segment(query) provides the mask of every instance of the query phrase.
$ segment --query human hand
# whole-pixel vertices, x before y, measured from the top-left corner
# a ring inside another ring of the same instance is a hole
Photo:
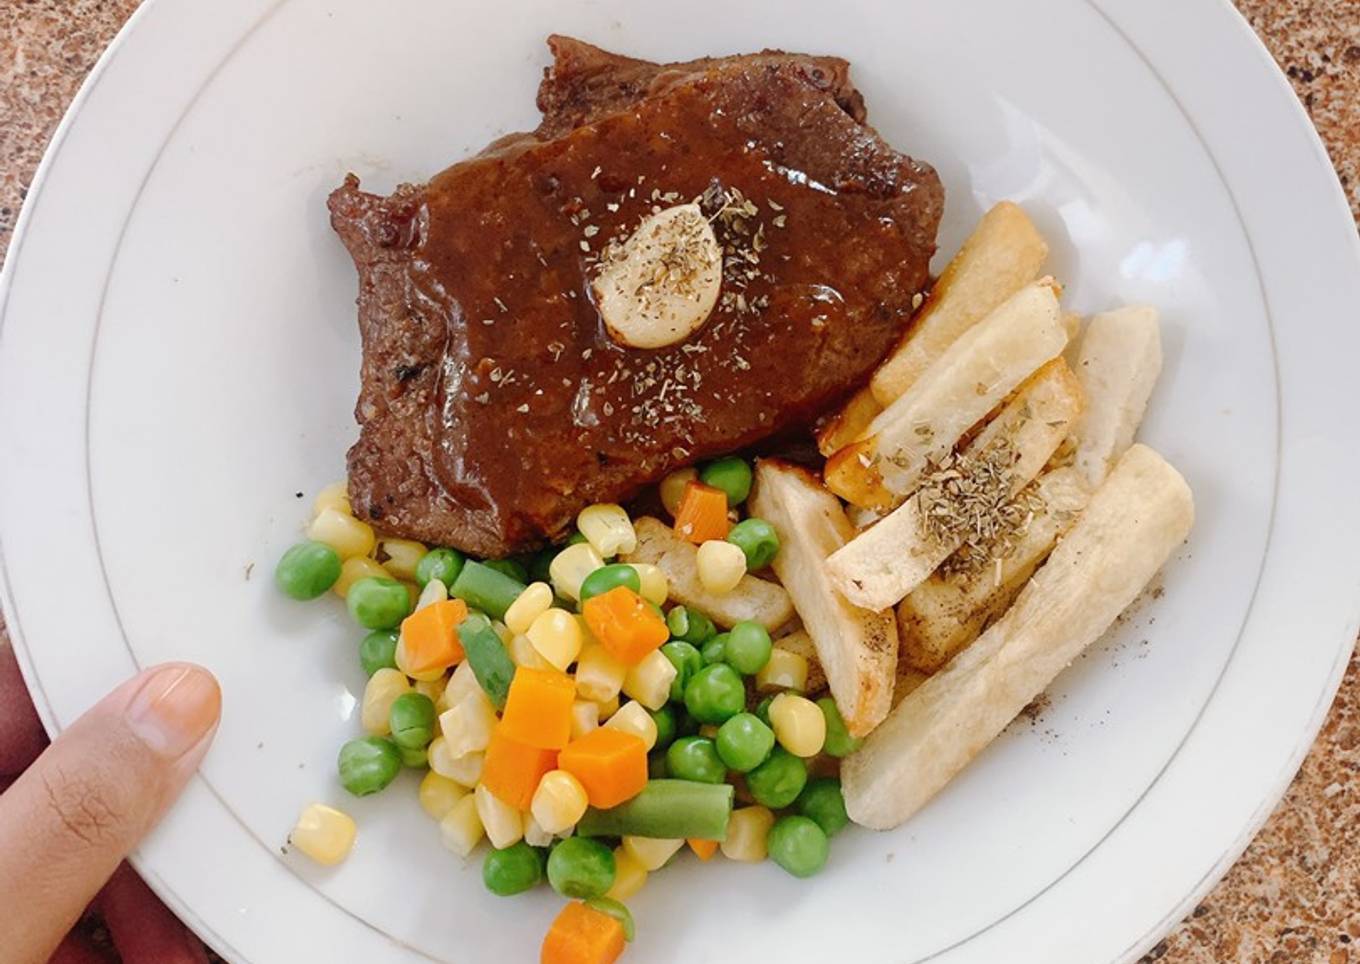
[[[207,670],[188,664],[167,664],[149,669],[120,686],[83,715],[49,747],[7,642],[0,636],[0,857],[0,943],[6,963],[93,964],[103,959],[88,941],[70,931],[89,904],[100,912],[124,964],[195,964],[208,960],[199,941],[163,906],[123,860],[168,808],[199,764],[215,732],[220,711],[220,690]]]

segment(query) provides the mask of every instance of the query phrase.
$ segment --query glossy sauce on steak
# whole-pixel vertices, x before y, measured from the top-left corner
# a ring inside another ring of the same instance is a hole
[[[943,194],[933,170],[892,150],[854,114],[863,108],[841,61],[771,53],[664,67],[618,57],[555,37],[558,61],[539,94],[546,120],[538,133],[509,137],[419,186],[383,198],[362,192],[352,176],[331,198],[332,221],[361,272],[359,310],[364,352],[361,393],[356,412],[362,432],[349,457],[350,496],[355,512],[392,532],[493,557],[527,549],[564,534],[581,508],[596,501],[624,501],[674,467],[737,449],[810,419],[860,385],[896,340],[927,277]],[[724,246],[723,295],[706,324],[684,342],[654,351],[624,348],[609,337],[590,298],[591,275],[609,241],[621,241],[654,209],[699,199]]]

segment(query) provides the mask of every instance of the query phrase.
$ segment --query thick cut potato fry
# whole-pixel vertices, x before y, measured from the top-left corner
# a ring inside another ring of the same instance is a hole
[[[848,812],[853,821],[878,830],[897,826],[916,812],[968,763],[1085,648],[1100,636],[1138,595],[1187,535],[1194,517],[1192,494],[1182,476],[1150,448],[1136,444],[1124,455],[1065,538],[1026,586],[1010,610],[975,642],[903,700],[859,750],[844,761],[841,778]]]
[[[952,343],[1025,284],[1035,280],[1048,252],[1047,244],[1019,205],[1004,200],[989,210],[942,273],[897,349],[877,370],[870,385],[877,403],[885,407],[905,393],[945,352]]]
[[[1002,614],[1089,500],[1090,491],[1075,468],[1066,467],[1046,472],[1035,481],[1034,489],[1039,505],[1021,538],[1005,556],[979,572],[945,574],[938,570],[904,599],[897,610],[902,663],[925,674],[934,673],[981,632],[986,624]]]
[[[771,522],[780,537],[780,550],[771,564],[791,597],[814,646],[834,698],[852,736],[866,735],[889,711],[897,657],[896,625],[892,613],[863,610],[850,604],[833,589],[827,577],[824,560],[853,536],[853,530],[839,502],[805,469],[775,460],[763,459],[757,463],[754,486],[748,502],[752,514]]]
[[[860,439],[872,421],[883,410],[867,386],[854,394],[844,405],[839,412],[830,418],[817,434],[818,451],[824,456],[830,456],[840,449]]]
[[[869,426],[867,437],[840,450],[825,465],[827,487],[853,504],[878,508],[893,508],[914,489],[928,460],[936,461],[953,449],[957,441],[1037,369],[1061,353],[1067,341],[1053,282],[1046,280],[1025,286],[962,336],[905,393],[880,413]]]
[[[929,674],[909,666],[899,663],[892,701],[894,709],[903,699],[922,685],[929,678]]]
[[[1074,431],[1077,442],[1075,464],[1092,487],[1100,485],[1110,468],[1129,446],[1141,421],[1162,365],[1158,311],[1152,306],[1134,305],[1093,316],[1081,340],[1074,369],[1088,395],[1088,404]]]
[[[780,585],[746,574],[732,591],[720,595],[711,593],[702,586],[698,576],[697,547],[675,536],[671,527],[652,517],[641,517],[633,522],[638,541],[635,551],[619,556],[623,562],[655,564],[667,577],[671,600],[697,609],[724,628],[730,628],[738,622],[748,620],[756,621],[771,632],[793,619],[794,609],[788,593]]]
[[[1063,359],[1056,358],[1034,375],[1005,407],[964,450],[958,467],[963,485],[985,492],[988,503],[1016,495],[1038,475],[1081,412],[1083,391]],[[827,558],[827,571],[832,584],[853,604],[876,611],[894,605],[922,582],[965,541],[962,535],[942,538],[927,531],[923,515],[931,509],[914,496]],[[1007,445],[1013,450],[1013,460],[1002,477],[1006,492],[989,492],[998,485],[986,470],[988,453]],[[970,514],[979,510],[961,501],[951,511]]]

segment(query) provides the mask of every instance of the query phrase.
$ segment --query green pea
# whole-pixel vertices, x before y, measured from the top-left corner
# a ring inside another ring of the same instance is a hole
[[[702,655],[695,646],[685,641],[675,640],[661,646],[661,653],[670,661],[677,671],[670,688],[670,699],[677,701],[683,700],[685,686],[704,666]]]
[[[702,723],[721,724],[744,709],[746,698],[745,686],[740,676],[732,667],[724,663],[715,663],[700,670],[686,685],[684,693],[684,702],[691,715]]]
[[[833,698],[828,696],[820,698],[816,701],[824,716],[826,724],[826,735],[823,750],[827,755],[837,758],[844,757],[860,748],[863,742],[863,738],[856,738],[851,736]]]
[[[687,736],[675,740],[666,752],[666,761],[669,774],[677,779],[714,784],[723,783],[726,773],[726,768],[717,751],[713,740],[697,736]]]
[[[648,780],[661,780],[669,777],[670,773],[664,752],[655,751],[648,756]]]
[[[772,809],[781,809],[793,803],[804,788],[807,780],[807,768],[803,760],[791,754],[782,747],[776,746],[765,761],[747,774],[747,784],[753,798],[759,803]]]
[[[751,713],[739,713],[721,725],[715,741],[718,754],[728,769],[744,773],[753,769],[765,761],[773,749],[775,738],[773,730]]]
[[[398,750],[404,767],[417,769],[428,767],[428,753],[425,747],[410,749],[398,746]]]
[[[626,942],[632,942],[635,937],[635,924],[631,913],[625,905],[615,899],[604,897],[590,899],[585,902],[588,907],[612,917],[621,922]]]
[[[564,897],[583,899],[603,896],[613,884],[616,872],[614,856],[610,849],[596,839],[582,837],[570,837],[561,841],[552,849],[547,862],[547,877],[554,890]]]
[[[309,600],[319,597],[332,587],[339,577],[341,570],[341,561],[334,549],[324,543],[309,541],[296,544],[287,550],[280,559],[275,570],[275,584],[285,595],[297,600]]]
[[[775,862],[793,876],[803,878],[813,876],[822,869],[826,862],[829,851],[829,844],[827,836],[816,822],[804,816],[785,816],[778,819],[770,830],[767,840],[768,854]]]
[[[673,638],[699,646],[711,639],[716,633],[716,627],[708,617],[700,612],[682,605],[676,605],[667,615],[668,628]]]
[[[758,703],[754,711],[754,715],[760,720],[767,725],[771,725],[769,717],[769,708],[774,698],[777,694],[769,694],[761,699]]]
[[[619,586],[626,586],[634,592],[640,592],[641,582],[637,570],[629,564],[610,564],[595,570],[586,576],[581,585],[579,598],[582,603],[591,598],[609,591]]]
[[[484,859],[482,874],[485,889],[498,896],[512,896],[529,890],[539,884],[543,876],[543,867],[540,855],[535,849],[522,840],[506,848],[490,850]]]
[[[574,530],[565,542],[564,547],[584,543],[588,541],[584,535],[578,530]]]
[[[531,581],[550,583],[550,566],[552,561],[561,550],[561,547],[549,546],[534,555],[528,566],[528,574]]]
[[[374,630],[365,636],[359,646],[359,657],[361,666],[367,676],[372,676],[379,668],[396,668],[395,653],[400,634],[395,630]]]
[[[436,548],[426,553],[417,564],[416,573],[416,581],[422,588],[432,579],[438,579],[447,587],[451,586],[461,572],[466,560],[465,556],[457,550],[448,548]]]
[[[726,644],[729,638],[729,633],[721,633],[710,638],[703,646],[701,652],[705,665],[719,664],[725,662]]]
[[[391,783],[401,768],[402,758],[397,746],[389,740],[379,737],[369,736],[352,740],[343,745],[338,755],[338,767],[340,780],[345,789],[355,796],[364,796],[381,791]]]
[[[735,457],[726,457],[707,464],[700,470],[699,479],[705,484],[721,490],[726,494],[729,506],[735,506],[743,502],[749,494],[752,483],[752,471],[750,465],[743,460]]]
[[[358,624],[369,630],[394,629],[411,613],[411,601],[407,588],[393,578],[367,577],[358,581],[351,586],[347,595],[347,606],[351,615]]]
[[[421,693],[412,691],[400,695],[392,703],[389,713],[389,725],[392,741],[402,748],[417,749],[426,747],[433,738],[437,713],[434,703],[429,697]]]
[[[752,517],[738,523],[729,530],[727,541],[739,547],[746,556],[748,571],[757,571],[771,564],[779,551],[780,543],[776,530],[770,523],[762,519]]]
[[[769,660],[772,650],[772,641],[768,632],[761,624],[751,621],[743,621],[738,623],[730,630],[725,648],[725,661],[740,673],[747,675],[754,675],[760,671]]]
[[[849,820],[839,779],[827,777],[810,781],[800,795],[797,801],[798,810],[805,816],[813,820],[829,838],[848,826]]]
[[[675,710],[667,705],[655,710],[647,710],[657,728],[657,737],[653,747],[654,750],[663,750],[667,748],[677,735],[678,724]]]
[[[488,560],[483,564],[488,567],[512,578],[521,583],[528,584],[528,570],[519,560],[507,559]]]

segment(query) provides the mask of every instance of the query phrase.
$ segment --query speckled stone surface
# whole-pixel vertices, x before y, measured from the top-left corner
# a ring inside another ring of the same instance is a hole
[[[1172,964],[1215,962],[1316,962],[1360,964],[1360,724],[1360,658],[1353,658],[1328,722],[1281,805],[1229,875],[1198,908],[1145,958]],[[137,6],[136,0],[0,0],[0,255],[7,249],[17,215],[46,143],[82,80],[112,36]],[[1288,75],[1328,147],[1356,217],[1360,221],[1360,0],[1238,0],[1238,5]]]

